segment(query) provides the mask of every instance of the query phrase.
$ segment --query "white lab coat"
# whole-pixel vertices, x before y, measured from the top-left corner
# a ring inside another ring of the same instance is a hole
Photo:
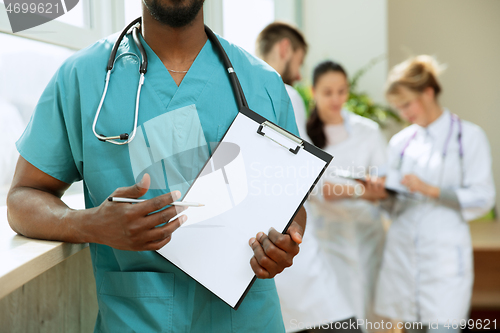
[[[292,86],[285,84],[285,87],[290,98],[294,111],[296,122],[299,132],[300,137],[309,140],[306,130],[306,121],[307,123],[306,114],[306,110],[305,106],[304,101],[300,95]]]
[[[331,266],[333,267],[345,297],[348,301],[357,318],[364,319],[377,320],[373,312],[374,289],[382,254],[385,235],[381,219],[381,210],[379,205],[365,200],[344,199],[335,201],[325,201],[321,194],[321,183],[315,195],[311,195],[308,225],[313,225],[322,250],[326,255]],[[348,133],[348,139],[334,145],[327,145],[324,150],[335,156],[322,179],[335,183],[350,182],[354,185],[354,181],[347,181],[334,176],[340,171],[349,172],[355,175],[363,175],[369,172],[381,176],[385,175],[386,149],[386,142],[377,124],[368,119],[343,110],[344,125]]]
[[[314,230],[314,223],[310,223],[310,217],[308,214],[308,222],[299,255],[294,258],[294,262],[292,266],[276,276],[275,280],[279,296],[284,323],[287,332],[294,332],[303,330],[308,327],[351,318],[354,314],[339,287],[334,271],[319,247]],[[305,109],[303,100],[295,89],[286,85],[287,90],[291,99],[299,131],[302,137],[307,137],[305,129]],[[309,215],[309,209],[307,201],[305,207]]]
[[[392,211],[392,224],[388,232],[384,255],[376,293],[376,312],[390,318],[407,321],[438,322],[443,325],[448,321],[466,319],[469,308],[473,282],[473,267],[472,250],[469,227],[466,221],[482,216],[492,208],[495,200],[495,191],[491,168],[491,159],[489,143],[481,128],[469,122],[462,120],[463,164],[463,186],[460,186],[461,177],[458,136],[458,124],[456,120],[449,141],[446,157],[443,161],[442,154],[446,139],[450,130],[451,115],[446,109],[441,116],[426,128],[415,125],[410,126],[394,136],[390,142],[389,151],[387,186],[404,188],[400,184],[401,177],[412,172],[425,182],[456,194],[460,207],[453,208],[442,200],[431,199],[418,194],[415,199],[400,195],[396,198]],[[417,134],[407,147],[400,170],[396,169],[403,148],[415,133]]]

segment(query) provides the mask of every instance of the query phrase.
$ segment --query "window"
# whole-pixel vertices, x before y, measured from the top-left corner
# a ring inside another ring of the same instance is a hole
[[[131,22],[135,19],[142,15],[142,1],[136,0],[124,0],[125,10],[125,24],[127,24]]]
[[[82,1],[80,0],[77,5],[65,14],[55,19],[61,22],[71,25],[82,28],[90,28],[91,24],[90,19],[90,5],[89,1]]]
[[[80,0],[76,6],[64,15],[54,20],[37,27],[13,34],[3,0],[0,1],[0,58],[0,130],[5,136],[0,149],[0,205],[4,205],[18,156],[14,143],[19,138],[27,124],[43,90],[62,62],[77,50],[87,46],[104,37],[122,28],[124,24],[124,5],[123,0]],[[82,184],[80,183],[68,189],[68,194],[82,191]]]
[[[255,54],[255,42],[257,37],[261,30],[275,19],[274,4],[274,0],[254,0],[250,1],[242,0],[223,0],[223,36],[231,42],[243,48],[252,54]]]
[[[123,0],[110,0],[106,1],[94,0],[80,0],[76,6],[66,14],[54,20],[38,26],[16,33],[15,35],[45,42],[68,47],[74,49],[81,49],[93,43],[97,40],[121,29],[123,25]],[[8,33],[12,34],[12,31],[5,6],[0,4],[0,32]]]

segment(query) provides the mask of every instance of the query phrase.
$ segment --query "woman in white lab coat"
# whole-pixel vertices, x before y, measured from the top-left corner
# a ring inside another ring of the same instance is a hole
[[[423,330],[432,329],[457,331],[458,321],[467,319],[473,283],[473,271],[472,250],[468,221],[479,217],[491,210],[495,199],[495,192],[491,169],[490,147],[485,134],[480,127],[462,119],[440,106],[438,99],[441,88],[437,79],[439,67],[435,60],[428,56],[418,56],[396,66],[389,75],[386,95],[391,105],[413,124],[395,135],[390,142],[386,186],[411,193],[399,194],[394,198],[391,212],[393,221],[389,230],[376,295],[376,313],[397,320],[423,323]]]
[[[350,327],[351,321],[355,322],[354,313],[342,292],[332,266],[318,244],[313,223],[308,222],[303,240],[300,246],[300,255],[295,257],[293,265],[275,277],[286,333],[299,332],[305,333],[326,332],[362,333],[360,329]],[[293,87],[285,85],[293,106],[300,137],[310,141],[306,133],[306,112],[304,102],[300,95]],[[307,201],[304,206],[309,215],[309,205]]]
[[[315,105],[307,124],[307,134],[314,144],[334,156],[319,185],[320,193],[311,196],[308,207],[308,227],[314,230],[322,251],[326,256],[328,263],[333,268],[344,297],[358,319],[373,320],[373,300],[375,283],[383,250],[384,234],[380,208],[376,201],[385,194],[371,186],[366,188],[362,184],[347,178],[354,177],[364,177],[371,174],[372,178],[383,175],[386,158],[386,145],[385,140],[377,124],[369,119],[353,114],[342,107],[349,98],[349,85],[346,73],[340,65],[331,61],[327,61],[318,65],[314,71],[313,90]]]

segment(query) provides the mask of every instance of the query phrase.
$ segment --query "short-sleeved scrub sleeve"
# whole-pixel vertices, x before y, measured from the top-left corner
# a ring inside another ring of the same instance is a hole
[[[51,80],[42,95],[27,127],[16,145],[21,156],[34,166],[45,173],[59,180],[69,184],[82,179],[81,172],[76,166],[73,145],[77,144],[78,131],[70,122],[75,118],[74,114],[69,118],[68,111],[79,112],[73,108],[78,104],[75,100],[76,91],[70,91],[75,88],[65,85],[64,72],[61,68]]]

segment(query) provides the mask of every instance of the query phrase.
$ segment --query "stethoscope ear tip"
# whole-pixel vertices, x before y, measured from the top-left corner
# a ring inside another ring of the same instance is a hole
[[[128,133],[124,133],[120,135],[120,140],[127,140],[129,139],[129,135]]]

